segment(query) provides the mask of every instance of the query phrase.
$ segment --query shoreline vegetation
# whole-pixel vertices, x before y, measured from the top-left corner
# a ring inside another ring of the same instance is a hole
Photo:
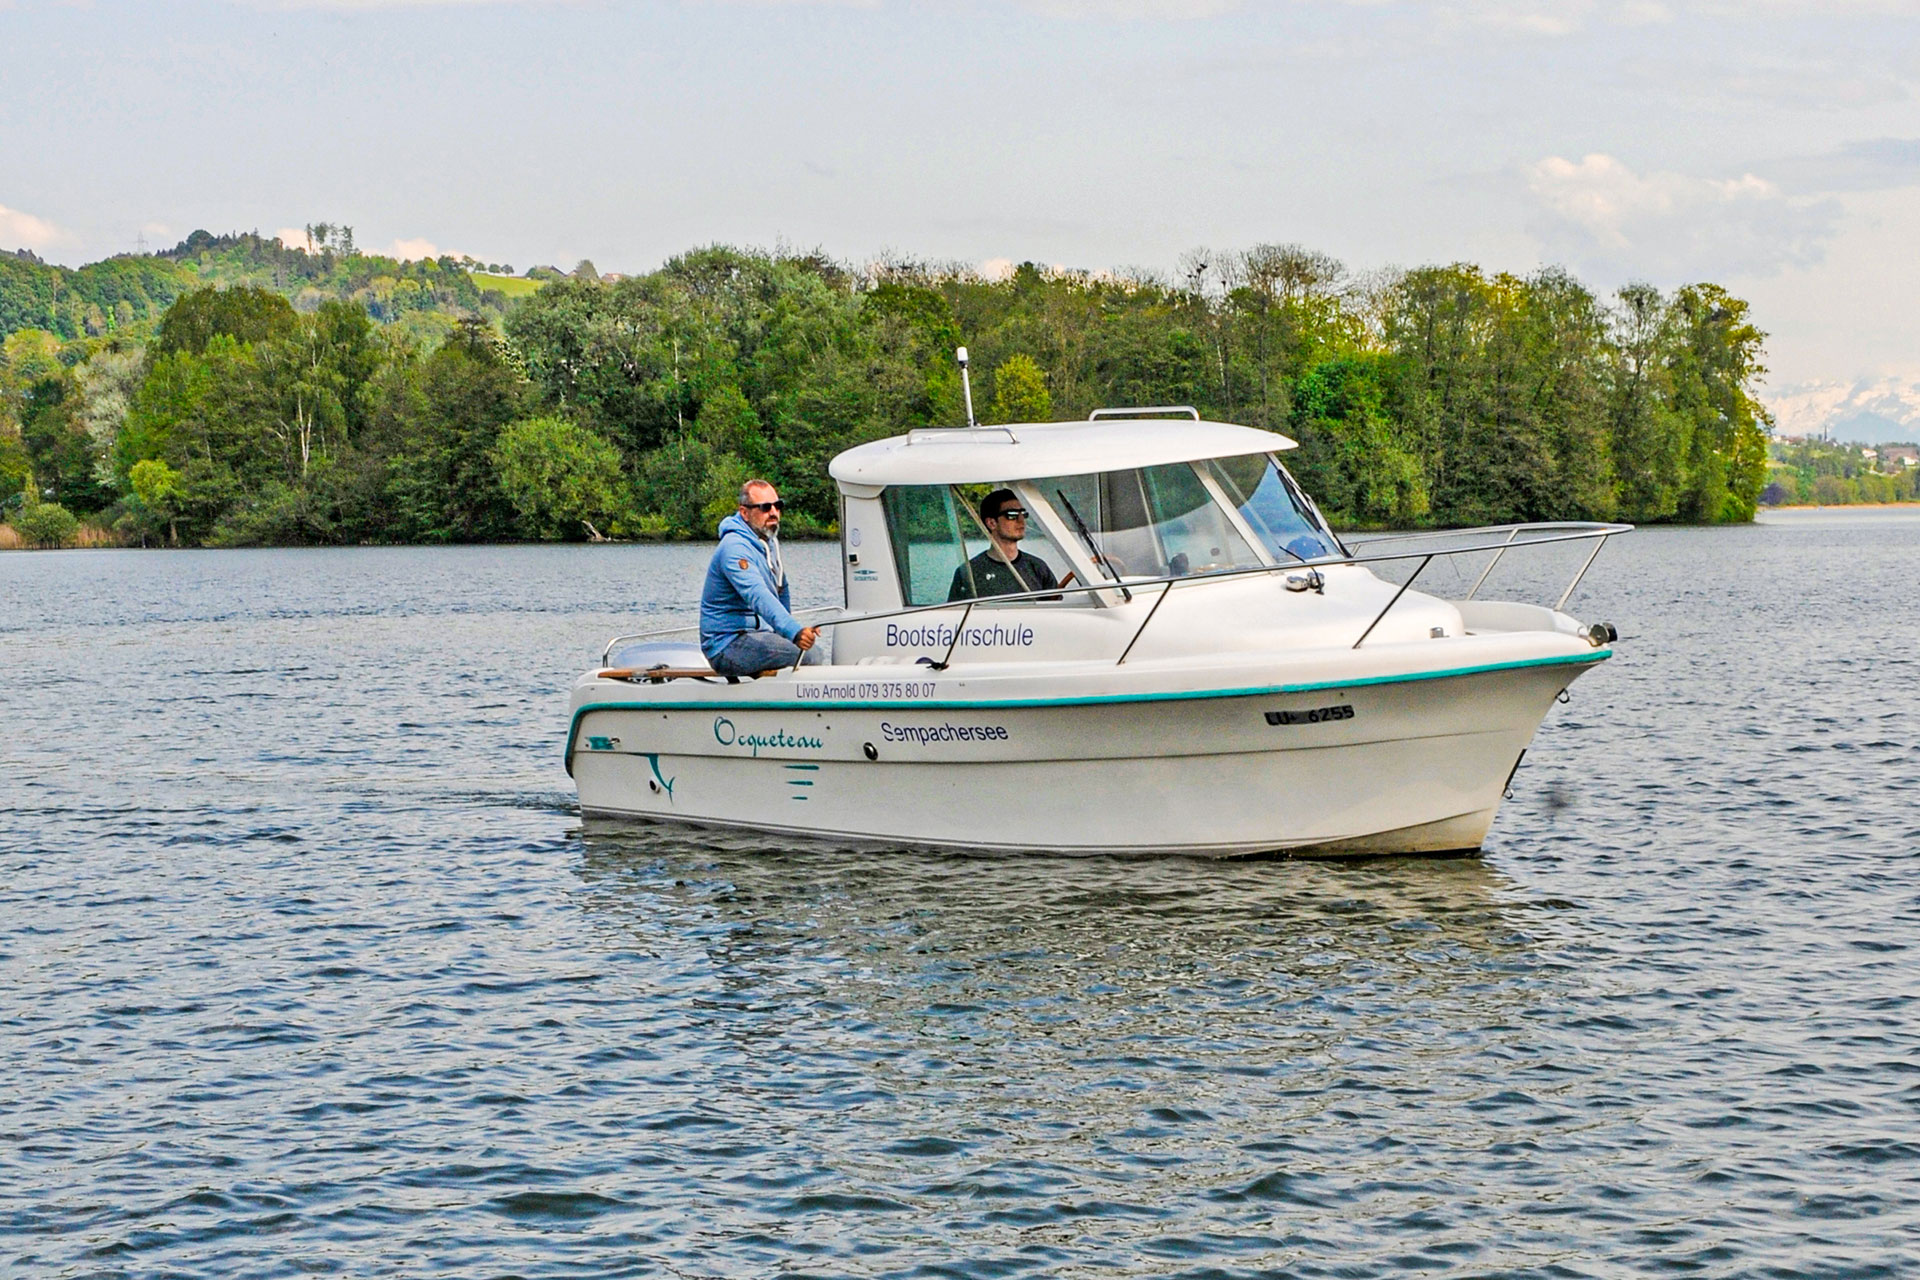
[[[1798,511],[1856,511],[1901,510],[1920,506],[1920,500],[1909,500],[1900,501],[1828,504],[1814,503],[1800,503],[1765,505],[1760,508],[1761,512]]]
[[[409,263],[358,252],[349,227],[317,223],[299,248],[256,236],[195,233],[173,249],[70,269],[0,252],[0,521],[24,545],[260,546],[708,539],[742,478],[766,474],[784,490],[791,537],[831,535],[838,509],[827,460],[866,440],[965,420],[953,348],[970,347],[982,423],[1077,418],[1102,405],[1194,404],[1204,416],[1275,430],[1301,442],[1288,464],[1339,527],[1442,527],[1556,518],[1709,523],[1750,521],[1769,481],[1784,483],[1756,397],[1765,342],[1744,301],[1707,282],[1664,292],[1635,284],[1604,300],[1558,268],[1518,278],[1459,263],[1361,275],[1298,245],[1190,254],[1175,274],[1067,271],[1026,264],[992,279],[966,267],[893,259],[854,267],[815,253],[700,247],[643,276],[607,277],[583,261],[570,273],[448,258]],[[1821,460],[1792,473],[1793,495],[1821,499]],[[1865,497],[1881,496],[1862,475],[1835,474]]]
[[[114,530],[97,525],[80,523],[71,540],[63,543],[41,544],[30,543],[11,524],[0,523],[0,552],[65,549],[135,549],[146,550],[247,549],[239,546],[233,547],[136,542]],[[1759,504],[1756,514],[1790,512],[1920,510],[1920,497],[1893,501],[1828,503],[1808,502]],[[709,541],[701,535],[691,535],[684,539],[603,537],[597,540],[602,545],[656,545],[671,541]],[[828,528],[802,535],[784,536],[784,542],[836,541],[838,529]],[[443,545],[554,545],[555,539],[531,540],[521,539],[498,543],[468,543]],[[398,546],[435,544],[359,543],[354,546]],[[296,545],[349,545],[345,544],[251,544],[258,547]],[[1340,532],[1375,532],[1344,527]]]

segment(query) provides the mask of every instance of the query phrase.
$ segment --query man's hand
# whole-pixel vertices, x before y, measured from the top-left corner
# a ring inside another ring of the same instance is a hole
[[[796,637],[795,643],[802,652],[812,649],[819,636],[819,628],[810,626],[802,629]]]

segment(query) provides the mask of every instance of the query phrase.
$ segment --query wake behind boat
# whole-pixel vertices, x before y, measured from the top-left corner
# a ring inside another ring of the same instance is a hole
[[[811,622],[831,637],[832,661],[734,682],[714,675],[690,638],[620,636],[574,687],[566,756],[585,812],[913,845],[1070,853],[1415,853],[1477,849],[1545,712],[1576,677],[1612,655],[1613,629],[1560,611],[1607,537],[1631,526],[1593,523],[1520,525],[1345,545],[1279,461],[1295,442],[1275,433],[1205,420],[1186,409],[1099,410],[1085,422],[919,430],[843,452],[829,466],[840,492],[845,607]],[[1591,548],[1553,606],[1473,598],[1497,562],[1521,549],[1588,541]],[[1465,556],[1486,564],[1474,586],[1454,600],[1413,589],[1431,562]],[[990,522],[1018,514],[1026,525],[1016,556],[998,556]]]

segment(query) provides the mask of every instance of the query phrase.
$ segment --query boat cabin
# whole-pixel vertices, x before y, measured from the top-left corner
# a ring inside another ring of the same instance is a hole
[[[849,615],[862,615],[948,604],[952,607],[836,627],[834,662],[962,662],[1114,658],[1170,584],[1232,570],[1338,568],[1347,551],[1279,460],[1296,443],[1282,435],[1237,425],[1203,421],[1189,408],[1181,419],[1145,417],[1146,410],[1101,410],[1087,421],[923,430],[857,447],[836,457],[829,468],[841,491],[845,591]],[[1284,607],[1280,574],[1218,576],[1206,585],[1209,608],[1197,607],[1200,591],[1167,592],[1183,602],[1152,634],[1151,652],[1272,646],[1274,628],[1288,629],[1299,643],[1302,610]],[[1044,580],[1028,584],[1023,598],[989,594],[1019,575],[994,569],[995,584],[983,588],[978,577],[993,544],[980,504],[999,489],[1011,490],[1028,516],[1018,550],[1044,562],[1054,582],[1073,590],[1043,594]],[[1324,574],[1314,573],[1315,594],[1325,596]],[[1245,643],[1221,635],[1216,624],[1229,626]],[[1196,624],[1213,633],[1195,637]]]

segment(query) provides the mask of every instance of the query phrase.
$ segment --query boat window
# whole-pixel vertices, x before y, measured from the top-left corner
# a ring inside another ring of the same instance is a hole
[[[1339,542],[1276,461],[1269,454],[1212,459],[1205,463],[1247,522],[1273,552],[1283,560],[1306,559],[1335,554]]]
[[[1189,463],[1143,468],[1142,481],[1167,560],[1169,574],[1195,573],[1259,565],[1263,562],[1237,530]]]
[[[1262,563],[1188,463],[1180,463],[1136,469],[1043,479],[1033,482],[1077,533],[1074,514],[1086,525],[1101,553],[1119,574],[1132,577],[1180,576],[1231,567],[1252,567]]]
[[[978,515],[979,503],[1001,485],[889,486],[882,495],[905,603],[913,606],[943,603],[955,598],[992,599],[991,589],[982,597],[974,574],[975,558],[986,552],[990,544]],[[1018,550],[1046,562],[1056,581],[1065,579],[1072,565],[1036,518],[1030,518]],[[1068,595],[1067,603],[1092,603],[1085,595]],[[1012,601],[1016,607],[1036,602]]]
[[[905,603],[911,606],[944,602],[953,576],[967,561],[951,489],[943,485],[931,486],[890,486],[882,494],[895,561],[900,575]]]
[[[1081,524],[1091,533],[1101,555],[1121,574],[1161,577],[1163,561],[1150,529],[1137,470],[1046,478],[1034,482],[1046,498],[1056,506],[1069,528],[1079,533]]]

